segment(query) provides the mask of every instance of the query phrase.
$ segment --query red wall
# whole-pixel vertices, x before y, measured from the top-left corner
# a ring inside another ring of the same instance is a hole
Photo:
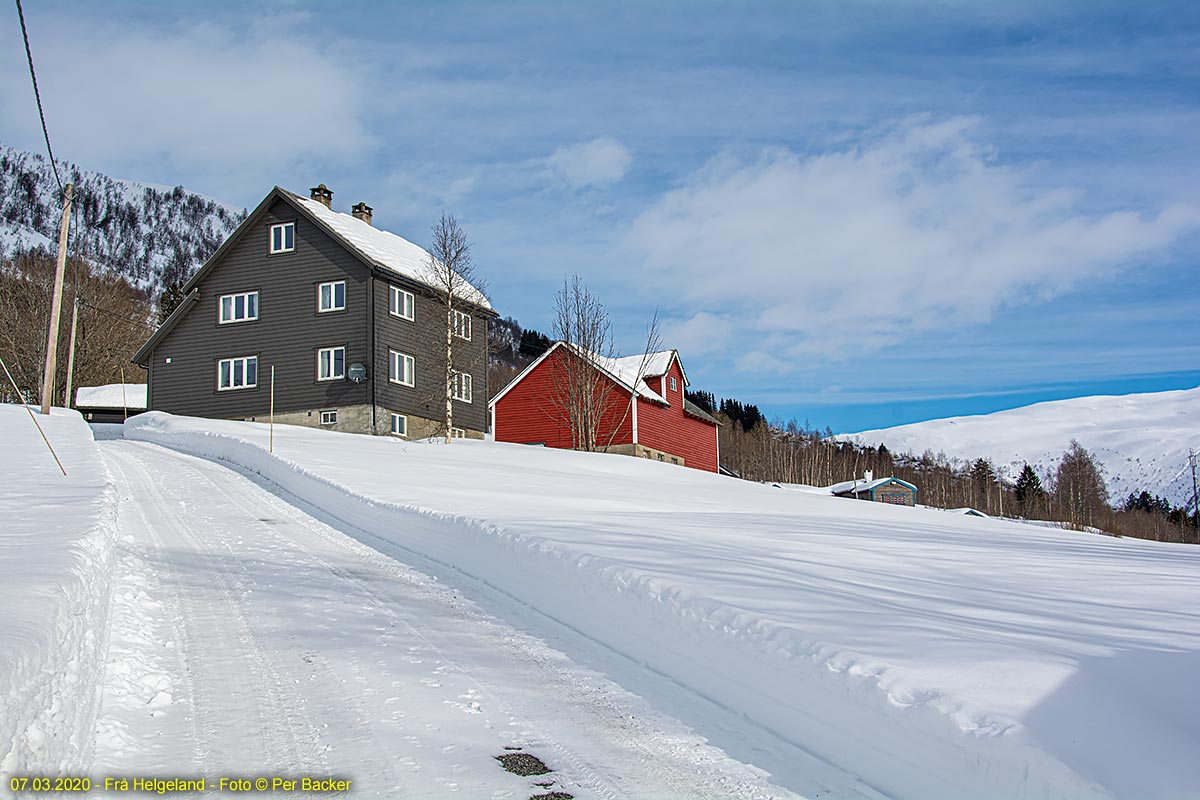
[[[670,407],[664,407],[659,404],[642,399],[638,400],[638,442],[648,447],[683,457],[686,466],[713,472],[718,471],[717,436],[717,426],[685,414],[683,410],[684,392],[684,383],[678,360],[673,360],[669,372],[663,377],[661,387],[657,378],[650,378],[648,384],[671,403]],[[676,377],[676,391],[670,391],[670,376]]]
[[[539,364],[495,404],[495,434],[496,441],[523,443],[544,442],[548,447],[572,448],[570,429],[563,412],[554,406],[555,386],[561,384],[564,371],[563,359],[570,357],[561,347]],[[598,442],[605,445],[613,432],[612,444],[627,444],[632,441],[632,409],[627,413],[628,395],[615,384],[607,383],[612,396],[601,401],[607,409],[600,422]]]
[[[684,383],[679,364],[676,359],[665,377],[648,379],[648,384],[672,404],[668,407],[638,398],[638,442],[648,447],[682,457],[686,466],[714,472],[718,469],[717,426],[683,414]],[[553,405],[554,388],[564,371],[562,358],[572,357],[560,348],[544,360],[496,403],[494,435],[497,441],[524,443],[544,442],[549,447],[568,448],[572,446],[570,431],[563,414]],[[632,413],[625,413],[629,395],[615,384],[610,384],[614,396],[601,423],[601,443],[616,429],[612,444],[629,444],[632,440]],[[673,375],[676,379],[676,391],[670,391],[669,379]]]

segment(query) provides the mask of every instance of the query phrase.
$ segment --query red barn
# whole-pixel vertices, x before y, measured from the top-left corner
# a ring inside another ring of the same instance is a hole
[[[677,351],[671,350],[622,358],[604,358],[558,341],[505,387],[490,403],[495,440],[570,449],[573,445],[570,421],[563,399],[563,386],[569,376],[568,358],[595,370],[598,417],[595,434],[599,449],[717,472],[719,460],[718,421],[684,397],[689,384]]]

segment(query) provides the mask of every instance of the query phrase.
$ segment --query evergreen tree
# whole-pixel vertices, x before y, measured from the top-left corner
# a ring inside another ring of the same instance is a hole
[[[175,281],[165,286],[161,291],[159,295],[157,304],[158,308],[158,321],[160,326],[182,301],[185,296],[183,289],[183,281]]]
[[[1026,462],[1017,480],[1014,492],[1020,516],[1028,518],[1038,513],[1044,500],[1044,490],[1040,478],[1031,466]]]
[[[994,469],[989,461],[983,458],[979,458],[971,466],[969,474],[976,499],[975,503],[991,514],[991,505],[990,501],[992,486],[996,478]]]

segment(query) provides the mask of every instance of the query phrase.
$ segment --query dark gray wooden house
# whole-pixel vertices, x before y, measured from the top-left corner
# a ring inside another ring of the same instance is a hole
[[[322,183],[306,198],[276,187],[184,286],[185,298],[133,358],[148,372],[148,409],[211,418],[265,421],[269,413],[272,366],[275,378],[275,421],[349,432],[378,433],[420,438],[440,432],[445,409],[446,292],[437,290],[426,250],[396,235],[372,226],[372,208],[358,202],[349,215],[332,211],[332,193]],[[454,293],[454,436],[482,437],[487,421],[487,320],[495,314],[486,298],[472,286],[464,285]]]

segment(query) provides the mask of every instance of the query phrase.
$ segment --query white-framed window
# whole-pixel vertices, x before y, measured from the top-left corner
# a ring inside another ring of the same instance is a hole
[[[456,427],[451,427],[450,432],[451,438],[457,438],[462,439],[466,438],[466,432],[464,429]]]
[[[340,380],[345,378],[345,347],[319,348],[317,359],[317,377],[318,381]]]
[[[272,254],[290,252],[294,250],[295,242],[295,225],[292,221],[287,223],[275,224],[270,227],[270,248],[269,252]]]
[[[390,286],[390,307],[389,309],[391,314],[411,321],[415,320],[415,311],[414,294],[395,286]]]
[[[346,306],[346,280],[322,283],[318,287],[318,311],[322,313],[345,310]]]
[[[254,320],[258,320],[258,303],[259,295],[257,291],[224,295],[219,297],[219,323],[224,324]]]
[[[338,413],[336,409],[334,410],[324,410],[320,411],[320,425],[333,425],[337,423]]]
[[[472,328],[472,319],[470,314],[455,310],[453,313],[453,332],[455,336],[467,340],[471,340]]]
[[[414,386],[415,361],[412,356],[393,350],[389,350],[389,381],[408,386]]]
[[[397,436],[407,437],[407,416],[396,413],[390,413],[390,433]]]
[[[469,373],[454,371],[452,378],[452,393],[454,399],[467,403],[472,403],[472,377]]]
[[[670,376],[669,380],[670,392],[677,392],[677,380],[675,376]]]
[[[253,388],[257,386],[257,356],[243,356],[218,360],[217,372],[217,387],[219,391]]]

